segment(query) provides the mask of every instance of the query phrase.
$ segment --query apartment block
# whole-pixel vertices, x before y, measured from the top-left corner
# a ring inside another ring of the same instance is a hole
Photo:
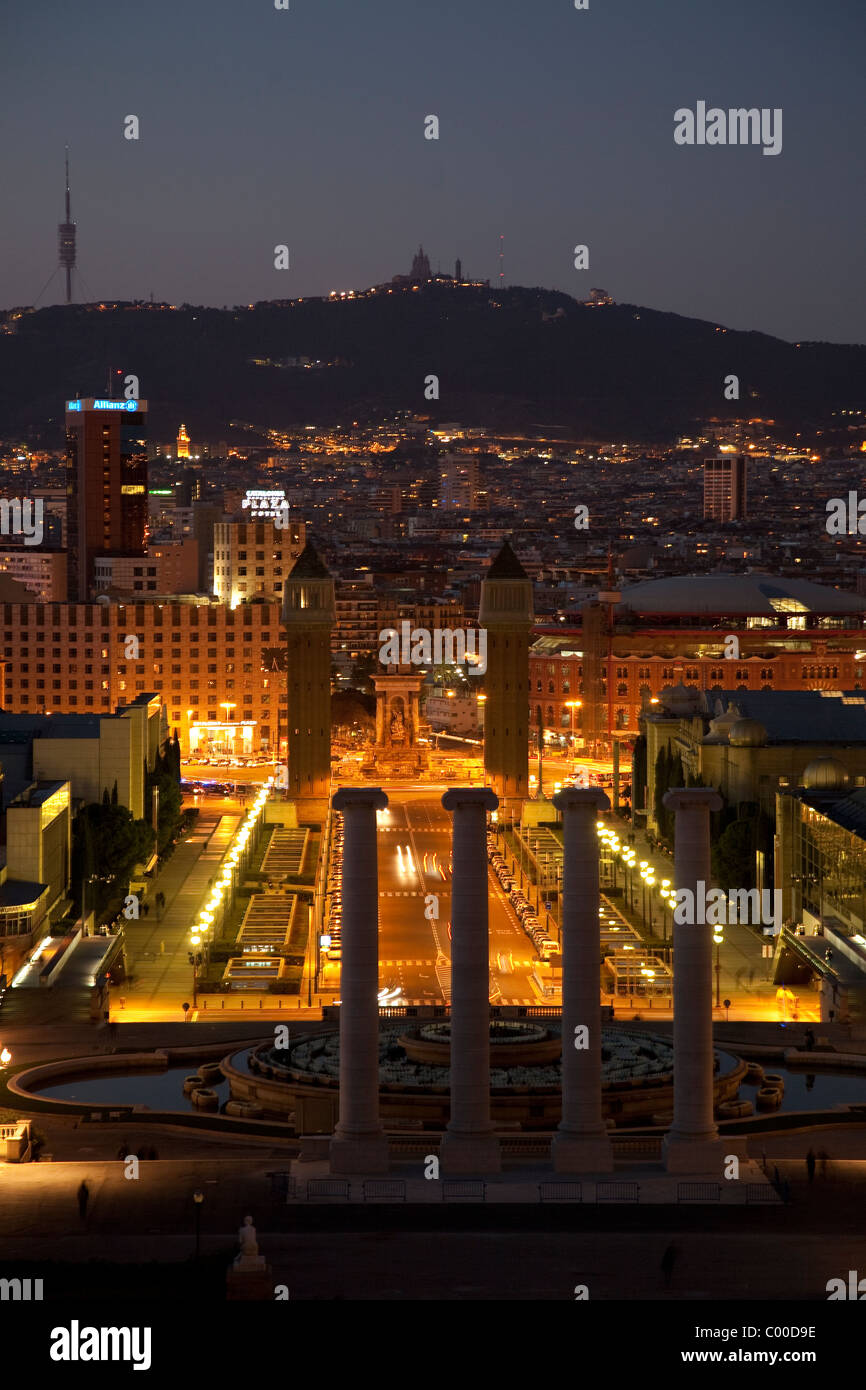
[[[146,694],[165,705],[168,734],[177,733],[184,751],[189,747],[191,729],[198,728],[198,746],[231,751],[242,736],[242,725],[251,726],[244,743],[253,751],[274,746],[279,708],[282,704],[281,725],[285,728],[285,674],[272,671],[273,659],[262,654],[282,645],[279,602],[244,604],[233,610],[227,605],[192,599],[186,602],[32,604],[0,603],[2,654],[6,664],[6,710],[39,713],[111,713],[119,706],[127,706]]]

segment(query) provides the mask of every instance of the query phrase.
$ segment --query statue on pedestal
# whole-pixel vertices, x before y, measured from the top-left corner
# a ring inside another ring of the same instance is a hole
[[[390,721],[390,740],[391,744],[402,744],[405,740],[405,728],[403,719],[399,708],[395,708]]]
[[[264,1268],[265,1264],[264,1258],[259,1255],[256,1230],[251,1216],[247,1215],[238,1231],[238,1237],[240,1250],[234,1262],[235,1270],[253,1270]]]

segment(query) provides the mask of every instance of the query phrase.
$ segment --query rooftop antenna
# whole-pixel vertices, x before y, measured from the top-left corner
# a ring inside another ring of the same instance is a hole
[[[499,287],[503,289],[504,283],[504,235],[500,234],[499,241]]]
[[[60,266],[65,269],[66,289],[66,304],[72,303],[72,272],[76,265],[76,225],[71,219],[68,144],[65,149],[65,221],[58,226],[59,251]]]

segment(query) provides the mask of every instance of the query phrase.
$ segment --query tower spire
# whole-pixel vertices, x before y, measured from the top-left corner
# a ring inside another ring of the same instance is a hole
[[[64,268],[66,281],[66,304],[71,303],[72,293],[72,272],[76,264],[76,228],[71,216],[70,184],[69,173],[69,148],[68,143],[65,148],[65,221],[58,226],[59,251],[60,266]]]

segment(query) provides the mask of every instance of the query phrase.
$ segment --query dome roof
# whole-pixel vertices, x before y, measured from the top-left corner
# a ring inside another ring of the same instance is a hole
[[[719,742],[727,741],[730,730],[737,723],[743,720],[744,716],[733,702],[729,702],[727,709],[723,714],[718,714],[709,721],[709,729],[706,741]]]
[[[739,718],[730,726],[729,735],[729,745],[736,747],[761,747],[767,744],[767,730],[759,721],[749,718]]]
[[[849,780],[849,772],[843,763],[834,757],[827,755],[812,760],[807,766],[803,774],[803,786],[810,790],[827,790],[847,787]]]
[[[838,614],[866,611],[866,598],[801,578],[782,577],[763,572],[727,573],[717,571],[712,574],[671,576],[641,581],[621,589],[621,603],[638,614],[775,615],[782,625],[789,614],[803,613]]]
[[[672,687],[665,687],[661,693],[661,703],[666,713],[682,717],[692,716],[701,712],[704,705],[702,692],[694,686],[686,686],[682,682]]]

